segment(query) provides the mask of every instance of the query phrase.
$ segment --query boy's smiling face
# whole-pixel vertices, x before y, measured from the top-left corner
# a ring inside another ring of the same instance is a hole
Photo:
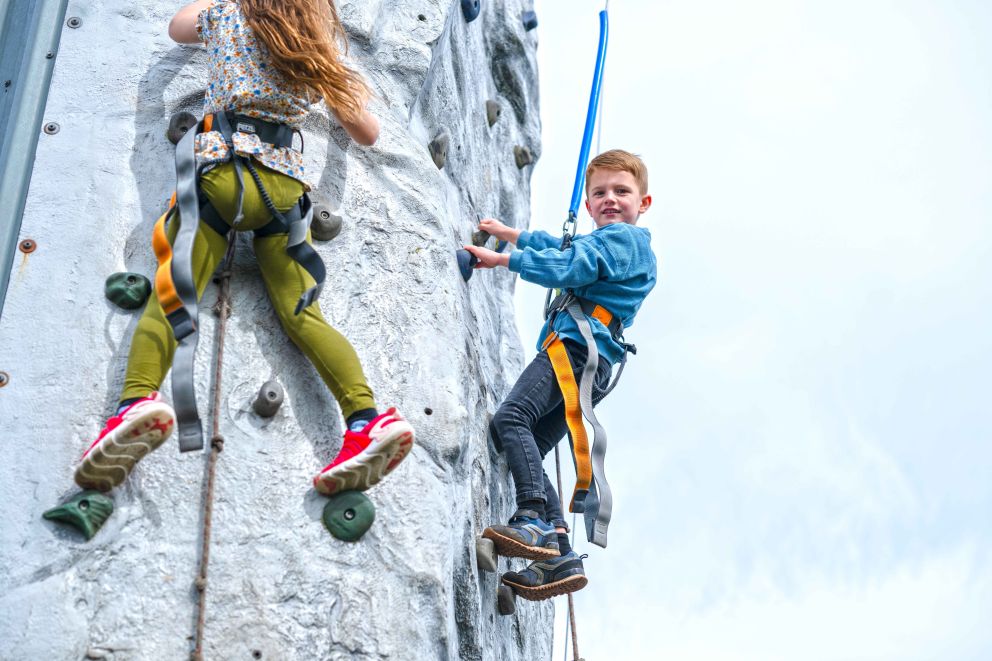
[[[643,195],[633,174],[624,170],[616,170],[597,168],[588,177],[586,208],[596,224],[597,228],[616,223],[623,222],[630,224],[636,224],[639,215],[647,211],[652,201],[650,195]]]

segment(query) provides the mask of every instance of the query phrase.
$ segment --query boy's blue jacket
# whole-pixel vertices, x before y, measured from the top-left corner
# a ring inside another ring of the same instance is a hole
[[[550,288],[564,288],[605,308],[622,320],[624,328],[630,327],[641,304],[656,283],[656,259],[650,245],[650,233],[647,229],[624,223],[615,223],[597,229],[590,234],[574,236],[570,249],[559,251],[561,239],[543,231],[521,232],[516,249],[510,255],[509,268],[525,280]],[[600,355],[615,364],[623,357],[624,349],[612,339],[607,328],[597,320],[588,316]],[[555,317],[553,330],[546,321],[538,341],[539,351],[551,329],[561,337],[585,344],[570,314],[562,313]]]

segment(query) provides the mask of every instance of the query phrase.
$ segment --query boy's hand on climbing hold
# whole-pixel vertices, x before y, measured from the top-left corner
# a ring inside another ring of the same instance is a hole
[[[466,244],[465,249],[473,255],[478,260],[474,267],[475,269],[486,268],[492,268],[498,266],[508,266],[509,262],[509,253],[498,253],[492,250],[485,248]]]
[[[499,240],[508,241],[515,244],[521,232],[520,230],[509,227],[497,219],[491,218],[480,219],[478,229],[484,231]]]

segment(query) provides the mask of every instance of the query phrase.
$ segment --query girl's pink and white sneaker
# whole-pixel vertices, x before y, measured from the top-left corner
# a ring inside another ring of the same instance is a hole
[[[393,407],[374,419],[360,432],[346,431],[342,448],[337,457],[313,479],[315,490],[325,495],[332,495],[340,491],[353,490],[363,491],[376,484],[391,471],[409,454],[414,442],[414,432],[412,427]]]
[[[164,402],[160,394],[154,391],[148,396],[133,403],[119,414],[109,419],[99,436],[84,454],[75,472],[75,481],[81,488],[108,491],[122,483],[139,460],[162,444],[170,436],[175,424],[175,414],[171,406]]]

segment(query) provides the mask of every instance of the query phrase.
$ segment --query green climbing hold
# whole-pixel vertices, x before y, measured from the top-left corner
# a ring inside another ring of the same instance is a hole
[[[97,491],[88,490],[80,493],[65,503],[43,513],[43,518],[68,524],[78,529],[88,541],[96,534],[114,510],[113,499]]]
[[[371,526],[375,517],[375,509],[371,500],[359,491],[345,491],[331,497],[323,511],[323,522],[332,535],[339,540],[351,542],[359,540]]]
[[[122,308],[130,310],[139,309],[144,305],[151,293],[152,287],[149,279],[140,274],[127,272],[113,273],[107,279],[105,285],[105,295],[112,302]]]

